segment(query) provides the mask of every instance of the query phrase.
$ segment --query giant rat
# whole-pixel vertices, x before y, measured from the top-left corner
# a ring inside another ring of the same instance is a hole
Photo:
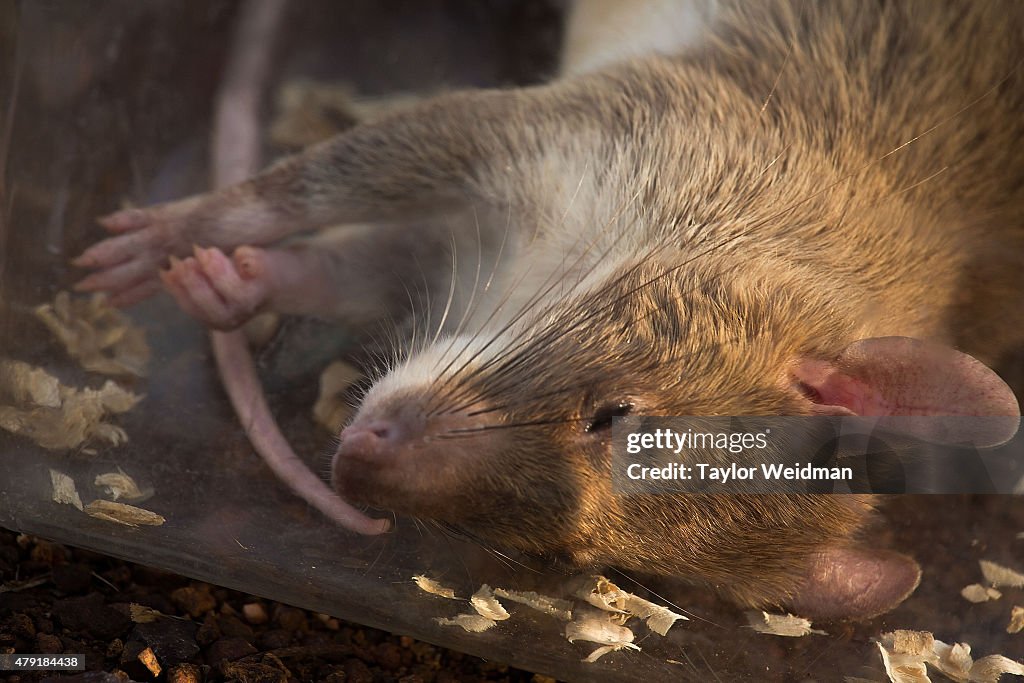
[[[362,126],[278,162],[245,183],[181,201],[115,213],[100,220],[114,235],[84,251],[75,264],[95,270],[78,288],[107,291],[122,306],[143,299],[164,284],[185,310],[213,328],[233,328],[262,309],[330,315],[365,323],[408,312],[401,276],[422,268],[432,301],[406,348],[377,379],[339,440],[331,481],[343,499],[435,519],[493,543],[586,566],[604,565],[701,581],[742,606],[780,605],[813,617],[866,617],[888,610],[915,589],[920,569],[909,556],[868,547],[860,538],[876,500],[868,496],[743,496],[613,495],[609,473],[612,421],[621,415],[1020,415],[1012,390],[988,367],[1024,341],[1024,71],[1024,7],[1015,2],[594,2],[581,1],[570,16],[562,77],[542,87],[450,93]],[[356,224],[332,248],[268,246],[288,236],[337,224]],[[960,436],[997,444],[1010,433]]]

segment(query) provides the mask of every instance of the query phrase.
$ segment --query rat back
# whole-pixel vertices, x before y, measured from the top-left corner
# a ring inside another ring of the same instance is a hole
[[[644,219],[629,224],[644,234],[634,244],[664,239],[671,225],[684,249],[724,244],[712,258],[745,258],[767,249],[788,254],[785,262],[808,267],[820,290],[837,291],[839,300],[865,305],[850,313],[871,323],[869,332],[931,338],[964,349],[994,365],[1024,343],[1024,277],[1024,160],[1018,151],[1024,138],[1024,77],[1024,11],[1018,3],[894,2],[868,5],[855,2],[678,3],[654,0],[630,3],[578,2],[570,20],[563,70],[575,76],[626,60],[623,79],[633,107],[649,110],[630,131],[630,141],[601,160],[605,167],[621,169],[618,202],[639,192],[644,198]]]

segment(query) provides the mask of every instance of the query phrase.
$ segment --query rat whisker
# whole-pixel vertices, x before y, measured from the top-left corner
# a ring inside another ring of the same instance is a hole
[[[796,44],[795,38],[791,43],[783,62],[777,73],[774,81],[758,113],[759,117],[763,115],[776,91],[782,76],[793,54]],[[803,8],[801,8],[801,16],[803,12]]]
[[[509,357],[518,354],[518,361],[513,357],[512,366],[526,362],[521,351],[537,341],[528,335],[524,335],[522,339],[475,368],[467,375],[460,378],[463,383],[503,362]],[[587,272],[592,272],[616,245],[618,241],[627,233],[623,231],[602,255],[600,260],[596,261]],[[538,312],[538,317],[544,318],[547,311],[553,310],[557,303],[552,301],[545,308]],[[651,252],[656,253],[662,249],[668,247],[668,243],[662,243]],[[505,327],[492,338],[492,342],[497,340],[501,334],[505,332],[509,326]],[[509,369],[508,363],[495,372],[500,373]],[[614,281],[616,283],[629,274],[625,273]],[[634,199],[639,195],[633,195]],[[461,393],[466,393],[466,389]]]
[[[580,316],[566,327],[559,328],[566,321],[557,319],[549,323],[545,331],[535,336],[526,336],[518,342],[510,345],[508,349],[470,373],[469,378],[486,370],[493,370],[490,374],[491,388],[500,377],[511,373],[530,362],[530,358],[534,357],[548,345],[575,332],[590,321],[594,313],[601,312],[632,295],[634,291],[630,292],[593,312]],[[631,270],[622,274],[607,284],[606,289],[610,289],[632,274]],[[654,248],[651,253],[656,253],[667,246],[665,242]]]
[[[639,586],[673,608],[689,617],[719,628],[726,628],[721,624],[703,617],[691,611],[684,608],[655,591],[648,586],[642,583],[634,577],[615,567],[610,567],[610,570],[616,573]]]
[[[722,681],[715,670],[707,659],[702,649],[698,648],[697,652],[701,658],[706,667],[708,673],[712,675],[718,683],[722,683]]]
[[[496,548],[483,538],[461,527],[439,520],[432,520],[436,526],[452,538],[473,543],[497,559],[510,570],[514,569],[513,565],[534,573],[542,573],[533,567],[518,560]]]
[[[469,364],[500,339],[502,335],[514,326],[538,302],[544,299],[558,283],[553,272],[541,285],[536,293],[528,299],[516,314],[492,335],[489,341],[468,358],[459,368],[442,379],[441,384],[435,393],[440,394],[448,385],[454,377],[459,377]],[[582,261],[621,215],[639,196],[639,192],[626,200],[579,255],[572,265],[572,269]],[[622,230],[605,252],[594,262],[588,272],[592,272],[628,233],[626,230]],[[483,330],[497,312],[497,308],[479,329]],[[468,349],[473,340],[472,338],[466,345],[463,350]],[[451,362],[441,374],[443,375],[452,366]],[[478,367],[471,376],[483,370]],[[511,295],[511,287],[508,294]]]
[[[432,344],[436,342],[442,331],[451,309],[455,294],[458,276],[457,243],[453,233],[451,237],[452,261],[452,270],[449,291],[446,303],[435,333],[431,341]]]
[[[480,228],[480,223],[475,204],[472,208],[477,241],[477,252],[476,269],[473,286],[470,291],[470,297],[460,320],[451,336],[451,340],[440,357],[443,358],[452,348],[457,338],[462,331],[465,324],[473,312],[478,292],[483,258],[483,251],[482,236]],[[441,332],[441,325],[437,331]],[[492,278],[494,272],[492,269]]]
[[[431,287],[427,277],[426,272],[417,254],[413,253],[413,259],[419,272],[423,287],[421,297],[424,309],[422,323],[422,339],[417,341],[415,330],[410,343],[409,350],[405,358],[406,363],[412,355],[420,351],[427,346],[427,339],[430,333],[429,331],[433,314],[431,296]],[[417,284],[417,293],[421,292]]]
[[[472,417],[499,411],[515,408],[521,405],[534,402],[539,399],[548,398],[559,396],[578,390],[577,386],[567,386],[554,389],[550,391],[532,395],[529,399],[517,402],[507,402],[502,405],[496,405],[466,413],[466,417]],[[459,413],[474,404],[469,403],[457,407],[451,408],[448,414]]]
[[[516,429],[539,426],[543,426],[559,424],[568,424],[589,421],[595,419],[596,416],[583,416],[585,417],[567,418],[541,419],[491,425],[484,425],[476,427],[449,429],[434,438],[448,438],[452,435],[464,435],[483,432],[507,429]]]

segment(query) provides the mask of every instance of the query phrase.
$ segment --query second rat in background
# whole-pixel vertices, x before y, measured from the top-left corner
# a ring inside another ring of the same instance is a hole
[[[876,501],[868,496],[615,496],[610,476],[611,420],[620,415],[1020,415],[1012,390],[988,367],[1024,343],[1024,161],[1019,153],[1024,134],[1024,9],[1016,3],[580,2],[570,20],[563,77],[546,86],[449,94],[365,125],[279,162],[244,184],[176,202],[113,214],[102,221],[116,235],[88,249],[75,263],[96,270],[79,287],[109,291],[121,305],[140,300],[159,289],[158,273],[184,309],[211,326],[231,329],[261,309],[333,315],[363,324],[410,312],[402,277],[418,281],[423,267],[432,306],[420,312],[409,349],[381,373],[339,441],[332,482],[345,499],[436,520],[502,546],[558,558],[580,567],[613,566],[705,583],[742,606],[782,606],[810,617],[867,617],[893,608],[915,588],[920,572],[915,561],[894,551],[869,548],[860,538]],[[360,222],[330,247],[262,248],[296,232]],[[1011,429],[1000,433],[959,433],[950,438],[989,446],[1012,437]]]

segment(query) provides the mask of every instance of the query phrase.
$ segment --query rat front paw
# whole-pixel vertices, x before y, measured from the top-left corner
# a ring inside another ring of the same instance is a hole
[[[212,328],[226,330],[236,328],[258,313],[267,301],[271,289],[264,250],[252,247],[239,247],[230,259],[217,248],[201,248],[197,246],[193,248],[193,256],[182,259],[172,257],[170,267],[159,274],[164,285],[184,311]]]
[[[160,286],[156,276],[160,267],[164,265],[168,256],[187,254],[191,242],[187,229],[193,219],[201,198],[195,197],[144,209],[136,208],[119,211],[99,219],[99,223],[114,235],[92,246],[72,261],[75,266],[96,271],[75,284],[76,291],[97,291],[108,293],[112,304],[123,307],[144,300],[159,290]]]

